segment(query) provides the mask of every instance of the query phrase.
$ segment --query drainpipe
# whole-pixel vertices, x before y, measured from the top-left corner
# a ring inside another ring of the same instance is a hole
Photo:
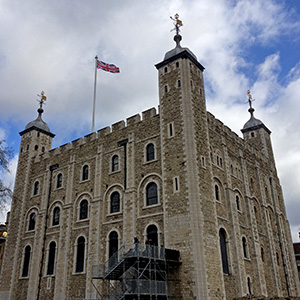
[[[50,200],[52,185],[52,177],[53,171],[57,169],[59,166],[58,164],[54,164],[49,167],[50,172],[50,176],[49,187],[47,203],[46,212],[45,222],[43,239],[42,256],[40,264],[39,282],[38,285],[38,291],[36,300],[39,300],[41,287],[41,283],[43,268],[45,253],[46,234],[47,230],[47,224],[49,216],[49,212],[48,212],[50,204]]]
[[[279,243],[282,260],[284,269],[284,272],[286,285],[288,296],[290,296],[290,289],[288,281],[287,267],[286,265],[285,258],[283,250],[283,246],[282,239],[281,231],[278,214],[277,212],[274,194],[273,185],[273,181],[271,176],[269,179],[271,190],[271,195],[275,213],[276,225],[278,233]]]
[[[124,147],[124,190],[126,190],[127,186],[127,147],[128,139],[124,139],[126,140],[119,141],[118,144],[119,147],[122,146]]]

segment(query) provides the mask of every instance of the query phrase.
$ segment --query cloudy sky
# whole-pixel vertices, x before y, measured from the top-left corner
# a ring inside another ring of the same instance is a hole
[[[37,117],[37,95],[44,89],[47,99],[43,117],[56,137],[53,142],[53,148],[91,132],[95,56],[106,62],[115,64],[121,68],[121,74],[112,74],[99,70],[97,85],[96,123],[94,128],[99,129],[147,109],[158,105],[158,89],[156,63],[161,62],[166,52],[174,47],[171,16],[178,12],[184,25],[181,29],[182,45],[191,49],[205,68],[206,97],[208,110],[224,123],[241,136],[240,130],[249,118],[246,91],[250,89],[254,99],[255,116],[263,121],[272,132],[272,139],[279,175],[284,192],[288,216],[291,225],[293,240],[299,241],[297,234],[300,228],[300,117],[300,1],[250,0],[154,0],[150,1],[134,0],[51,0],[10,1],[0,0],[0,139],[5,139],[15,154],[11,162],[11,175],[4,174],[5,181],[12,186],[20,140],[19,132],[23,130],[26,124]],[[0,222],[5,220],[1,215]]]

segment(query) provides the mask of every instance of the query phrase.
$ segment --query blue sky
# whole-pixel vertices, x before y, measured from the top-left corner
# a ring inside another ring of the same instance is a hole
[[[37,96],[43,89],[48,98],[43,117],[56,137],[52,140],[55,147],[90,133],[91,129],[95,55],[105,62],[113,63],[120,67],[122,73],[113,75],[98,70],[96,117],[96,130],[158,105],[158,91],[157,72],[154,65],[162,60],[166,52],[174,47],[171,17],[178,12],[183,22],[181,45],[191,49],[205,69],[205,80],[207,107],[210,112],[241,136],[240,130],[249,118],[246,92],[250,88],[254,99],[255,116],[263,121],[272,132],[273,147],[277,162],[277,167],[284,193],[293,239],[297,242],[300,229],[300,198],[300,117],[300,0],[283,1],[265,0],[242,1],[210,0],[194,0],[184,1],[174,0],[152,1],[128,0],[102,1],[58,0],[0,1],[0,139],[5,139],[15,154],[11,162],[11,174],[2,174],[6,182],[12,185],[20,142],[19,132],[23,130],[26,124],[37,117]]]

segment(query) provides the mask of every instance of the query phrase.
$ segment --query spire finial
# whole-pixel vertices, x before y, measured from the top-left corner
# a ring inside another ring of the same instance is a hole
[[[42,91],[40,96],[39,94],[36,96],[40,97],[40,100],[36,100],[39,102],[40,106],[38,110],[39,115],[42,116],[40,115],[44,112],[43,107],[43,105],[46,104],[45,102],[47,98],[45,95],[44,91]]]
[[[247,110],[250,112],[251,116],[253,116],[254,108],[252,106],[252,102],[256,100],[251,98],[253,97],[252,96],[250,90],[248,90],[247,93],[248,97],[248,101],[247,102],[249,103],[249,107],[251,107]]]
[[[174,18],[170,16],[170,18],[174,21],[173,25],[174,23],[175,28],[174,28],[170,31],[176,30],[176,35],[179,35],[180,29],[179,29],[182,25],[183,27],[183,24],[181,20],[179,20],[179,14],[176,13],[174,17]]]

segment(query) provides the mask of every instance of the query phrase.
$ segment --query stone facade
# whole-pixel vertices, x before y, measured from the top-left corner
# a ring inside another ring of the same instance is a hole
[[[136,235],[142,244],[151,236],[155,245],[180,250],[181,264],[177,271],[176,296],[170,295],[169,299],[231,299],[248,295],[271,297],[299,296],[299,285],[295,265],[290,231],[281,188],[277,174],[268,127],[252,116],[243,129],[244,139],[238,136],[206,110],[203,74],[204,69],[189,49],[182,48],[177,39],[177,47],[166,54],[165,59],[157,65],[159,85],[159,111],[153,108],[114,124],[57,148],[51,149],[53,135],[45,124],[41,123],[41,110],[37,120],[29,123],[21,133],[21,145],[9,226],[1,277],[0,299],[53,299],[57,300],[77,298],[99,299],[93,284],[101,291],[101,280],[92,280],[92,266],[101,264],[108,260],[116,247],[132,242]]]

